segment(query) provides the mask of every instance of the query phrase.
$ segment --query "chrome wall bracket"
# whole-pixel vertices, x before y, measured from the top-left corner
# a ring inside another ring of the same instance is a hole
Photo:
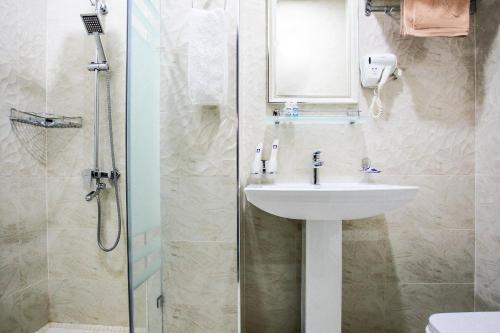
[[[108,71],[109,69],[109,65],[106,63],[99,63],[91,62],[88,66],[88,71]]]
[[[366,16],[370,16],[372,12],[383,12],[387,14],[391,14],[395,12],[400,12],[401,8],[400,5],[377,5],[377,6],[372,4],[372,0],[365,0],[365,14]]]
[[[89,0],[92,6],[95,7],[96,11],[98,11],[100,14],[105,15],[109,13],[109,11],[106,4],[101,0]]]
[[[366,174],[377,174],[382,172],[379,169],[372,167],[372,164],[370,159],[368,158],[363,158],[362,161],[362,167],[361,171]]]

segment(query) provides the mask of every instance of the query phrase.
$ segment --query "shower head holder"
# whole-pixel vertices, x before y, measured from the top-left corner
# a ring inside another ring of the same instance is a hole
[[[97,11],[101,12],[99,13],[104,15],[108,14],[109,11],[106,4],[101,0],[89,0],[92,6],[96,8],[96,12]]]

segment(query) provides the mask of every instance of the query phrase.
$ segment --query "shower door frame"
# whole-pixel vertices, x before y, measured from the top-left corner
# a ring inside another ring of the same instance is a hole
[[[130,142],[131,127],[132,123],[131,113],[132,109],[131,98],[131,90],[130,86],[132,81],[132,50],[131,46],[133,26],[133,12],[134,0],[127,0],[127,17],[126,40],[126,118],[125,146],[126,174],[126,193],[127,249],[127,269],[128,303],[129,333],[134,333],[136,321],[134,317],[134,291],[136,290],[133,279],[133,269],[134,265],[132,239],[135,235],[131,235],[133,228],[133,220],[131,212],[132,195],[131,195],[132,177],[130,165],[131,160],[130,151],[131,147]],[[160,259],[160,268],[140,284],[146,283],[157,274],[160,274],[160,284],[162,283],[163,269],[163,260]],[[157,308],[163,307],[163,295],[161,289],[160,294],[156,300]],[[148,329],[149,319],[148,303],[146,303],[145,319],[146,319],[146,327]],[[161,330],[163,333],[163,310],[161,309]],[[147,231],[144,235],[144,241],[148,238]],[[161,252],[161,234],[160,236],[160,254]],[[148,298],[148,294],[146,294],[146,299]],[[150,289],[147,287],[147,291]]]

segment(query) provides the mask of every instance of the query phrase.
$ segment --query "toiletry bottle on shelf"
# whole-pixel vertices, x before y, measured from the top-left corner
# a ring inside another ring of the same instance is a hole
[[[283,110],[283,114],[288,117],[298,117],[299,115],[299,107],[297,102],[293,101],[289,101],[287,102],[286,102],[284,107]]]
[[[278,158],[279,144],[279,140],[275,139],[272,144],[271,156],[270,157],[268,170],[268,174],[273,175],[277,174],[278,172]]]
[[[297,102],[294,102],[292,106],[292,116],[294,117],[298,117],[299,115],[299,107]]]

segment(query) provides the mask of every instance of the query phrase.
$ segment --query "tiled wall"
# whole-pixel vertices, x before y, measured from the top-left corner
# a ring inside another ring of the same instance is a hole
[[[17,132],[9,121],[9,111],[11,107],[30,112],[45,112],[45,40],[46,30],[45,1],[9,0],[0,2],[0,205],[0,333],[21,332],[32,333],[45,324],[48,319],[48,309],[46,233],[47,229],[46,216],[45,165],[39,161],[45,156],[39,149],[31,150],[37,144],[44,145],[45,130],[25,125],[19,125]]]
[[[89,203],[83,199],[90,190],[90,185],[83,180],[82,171],[93,167],[93,124],[94,74],[87,71],[87,65],[95,56],[95,41],[85,30],[79,14],[92,12],[89,1],[73,1],[70,6],[65,0],[49,0],[47,11],[47,111],[56,114],[83,117],[83,129],[56,129],[48,131],[47,150],[47,180],[48,240],[50,321],[70,323],[113,325],[128,325],[127,301],[126,233],[123,227],[121,242],[116,250],[110,253],[104,253],[99,249],[96,241],[97,211],[95,200]],[[126,41],[126,1],[108,0],[109,14],[103,18],[105,32],[103,42],[110,66],[112,78],[113,120],[118,168],[122,172],[121,185],[122,204],[125,197],[125,89]],[[107,111],[105,101],[105,81],[102,73],[101,88],[101,166],[107,170],[111,168],[107,124]],[[116,213],[113,193],[109,190],[103,201],[103,226],[107,246],[113,243],[116,230]]]
[[[253,180],[248,177],[255,147],[258,142],[264,142],[266,158],[273,138],[281,139],[279,181],[309,181],[311,153],[315,149],[321,148],[326,165],[321,171],[323,181],[360,180],[359,171],[362,157],[370,157],[374,165],[384,171],[372,180],[378,182],[421,186],[417,198],[409,205],[392,213],[365,220],[344,222],[343,231],[343,332],[423,332],[428,315],[434,312],[474,310],[474,125],[474,32],[467,38],[402,38],[399,34],[399,19],[381,14],[365,17],[363,9],[364,1],[360,1],[360,27],[359,36],[360,54],[387,52],[395,53],[404,72],[401,80],[388,83],[385,89],[386,116],[382,119],[358,125],[293,125],[276,127],[265,122],[272,109],[266,102],[266,1],[250,0],[241,2],[240,66],[241,178],[243,186]],[[243,207],[243,318],[246,332],[300,332],[300,294],[301,222],[276,218],[244,202]],[[360,108],[366,111],[372,91],[362,91]]]
[[[500,2],[492,0],[479,1],[479,7],[477,19],[477,78],[476,159],[476,311],[500,311],[500,261],[498,257],[500,250],[500,178],[497,171],[500,165],[500,61],[497,57],[500,52],[500,19],[498,15],[500,11]]]
[[[96,242],[96,211],[95,202],[89,204],[84,201],[84,195],[90,190],[81,177],[82,170],[92,166],[93,76],[85,67],[94,56],[95,43],[85,32],[79,14],[90,11],[89,2],[81,0],[68,6],[66,1],[3,1],[0,8],[2,27],[0,52],[1,136],[0,189],[1,193],[0,288],[0,332],[33,332],[48,321],[126,325],[127,321],[126,248],[124,238],[116,251],[106,255],[98,249]],[[125,55],[126,5],[120,1],[107,1],[111,12],[106,19],[106,35],[104,41],[112,68],[113,104],[119,169],[124,170],[125,106]],[[83,129],[54,129],[46,130],[24,125],[17,136],[8,119],[9,107],[32,112],[45,112],[69,116],[84,116]],[[115,217],[112,205],[105,205],[106,234],[113,234]],[[34,139],[39,149],[29,151],[25,149]],[[109,167],[109,156],[103,153],[103,164]],[[104,149],[108,141],[103,134]]]
[[[216,333],[237,331],[237,269],[236,238],[237,232],[236,125],[236,40],[235,36],[236,1],[227,0],[227,13],[230,19],[229,54],[229,89],[227,105],[221,108],[192,106],[187,93],[187,61],[189,18],[192,1],[180,0],[162,0],[161,69],[161,157],[161,188],[162,232],[164,259],[164,294],[166,302],[164,309],[164,330],[173,333]],[[197,8],[209,8],[222,7],[224,1],[201,1],[193,1]]]

